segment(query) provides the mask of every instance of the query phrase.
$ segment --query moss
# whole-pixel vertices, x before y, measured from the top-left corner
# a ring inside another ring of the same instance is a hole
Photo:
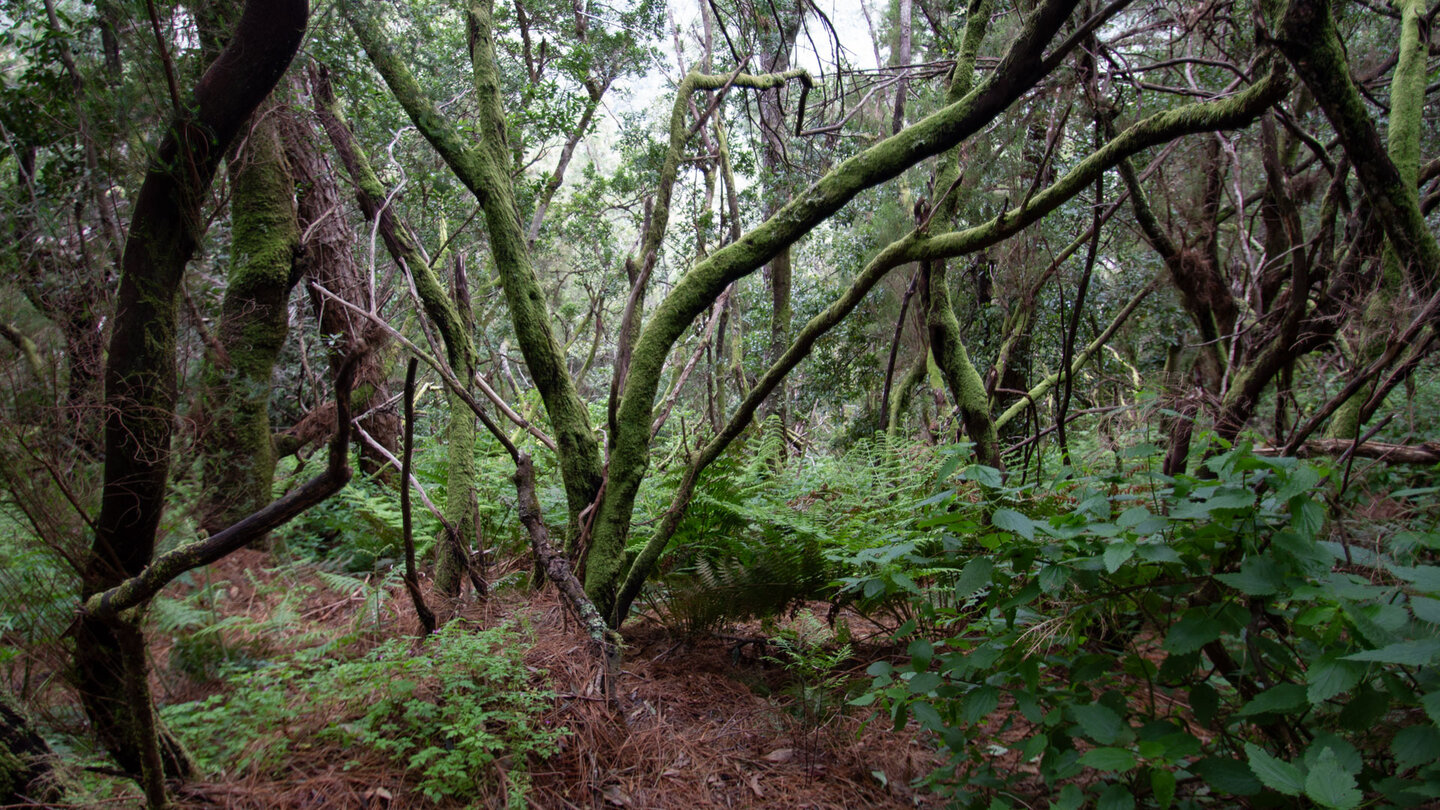
[[[478,519],[476,499],[477,468],[475,459],[476,437],[475,417],[463,399],[453,392],[449,396],[450,419],[446,432],[448,467],[445,512],[446,520],[454,527],[461,542],[460,548],[449,542],[439,542],[436,549],[435,588],[438,593],[452,597],[459,595],[468,561],[460,556],[471,539],[477,537]]]
[[[287,302],[294,280],[292,272],[300,235],[293,203],[293,180],[283,155],[273,118],[261,113],[240,155],[233,160],[231,258],[218,335],[227,357],[211,357],[205,374],[207,427],[203,463],[205,490],[203,526],[212,533],[269,503],[275,462],[268,409],[275,363],[286,339],[288,320]]]

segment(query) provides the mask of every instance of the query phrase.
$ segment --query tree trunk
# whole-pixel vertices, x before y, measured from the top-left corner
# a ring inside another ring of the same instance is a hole
[[[306,0],[247,0],[234,38],[196,85],[192,97],[168,127],[133,206],[107,366],[104,486],[93,545],[82,570],[82,601],[142,571],[151,560],[165,499],[176,394],[176,319],[183,272],[197,245],[205,195],[218,164],[250,116],[275,86],[300,44],[308,16]],[[124,656],[117,624],[82,614],[76,626],[74,679],[85,711],[102,743],[125,769],[138,773],[158,742],[138,733],[135,709],[123,686]],[[177,747],[167,746],[166,771],[181,777],[190,770]]]
[[[273,102],[263,105],[240,149],[230,161],[232,242],[218,338],[224,356],[211,356],[204,377],[205,426],[202,447],[203,488],[201,527],[212,534],[270,502],[275,463],[269,407],[275,364],[288,332],[288,298],[297,277],[295,264],[300,236],[294,205],[294,181],[283,153],[277,123],[278,107]]]

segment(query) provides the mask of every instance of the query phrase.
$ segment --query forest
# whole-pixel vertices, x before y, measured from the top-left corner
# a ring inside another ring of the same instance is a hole
[[[0,807],[233,808],[1406,808],[1440,804],[1440,142],[1440,39],[1421,0],[208,0],[0,0]]]

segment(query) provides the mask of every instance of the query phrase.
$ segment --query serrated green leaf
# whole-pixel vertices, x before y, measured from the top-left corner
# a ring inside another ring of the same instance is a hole
[[[1135,806],[1134,796],[1126,785],[1120,784],[1112,784],[1105,789],[1097,799],[1096,810],[1132,810]]]
[[[992,713],[999,707],[1000,693],[998,688],[991,686],[983,686],[972,691],[966,695],[961,711],[961,721],[969,726],[979,722]]]
[[[1290,508],[1291,514],[1291,527],[1304,538],[1317,538],[1324,526],[1325,510],[1319,503],[1304,496],[1298,496],[1291,500]]]
[[[917,674],[909,680],[908,685],[909,690],[914,694],[927,694],[941,684],[942,679],[937,673],[929,672],[922,672]]]
[[[1278,565],[1268,557],[1249,557],[1242,563],[1240,571],[1236,573],[1216,575],[1216,579],[1233,588],[1251,596],[1260,596],[1278,593],[1284,587],[1284,576]]]
[[[1369,650],[1345,656],[1345,660],[1374,662],[1396,664],[1408,666],[1426,666],[1433,662],[1440,654],[1440,640],[1410,640],[1387,645],[1378,649]]]
[[[1113,574],[1136,553],[1134,543],[1122,542],[1107,546],[1103,554],[1103,560],[1107,573]]]
[[[1173,771],[1158,767],[1152,769],[1150,775],[1150,784],[1153,797],[1160,810],[1168,810],[1173,801],[1177,783],[1176,777]]]
[[[1312,767],[1325,750],[1333,750],[1338,759],[1343,770],[1353,775],[1360,773],[1364,765],[1363,757],[1355,746],[1341,736],[1327,732],[1317,733],[1302,757],[1307,769]]]
[[[1220,624],[1199,610],[1186,613],[1170,630],[1162,647],[1168,652],[1182,654],[1199,651],[1205,644],[1220,638],[1222,631]]]
[[[1396,576],[1412,584],[1416,589],[1426,593],[1435,594],[1440,593],[1440,567],[1430,566],[1407,567],[1392,565],[1387,565],[1388,570]]]
[[[1038,575],[1039,584],[1044,592],[1054,594],[1063,590],[1069,581],[1070,575],[1070,569],[1063,565],[1047,565],[1041,569]]]
[[[1348,691],[1358,683],[1363,673],[1363,666],[1350,662],[1331,659],[1320,659],[1307,668],[1306,677],[1308,686],[1307,697],[1310,703],[1317,704]]]
[[[1440,760],[1440,729],[1428,724],[1407,727],[1399,731],[1392,740],[1391,750],[1401,771]]]
[[[1409,600],[1411,611],[1418,620],[1433,624],[1440,624],[1440,599],[1420,596],[1412,596]]]
[[[1035,540],[1035,525],[1031,518],[1017,511],[1006,508],[1000,508],[995,511],[991,518],[992,524],[998,528],[1021,536],[1028,540]]]
[[[1305,775],[1300,768],[1293,764],[1276,758],[1252,743],[1246,743],[1245,748],[1251,770],[1263,785],[1290,797],[1299,795],[1305,790]]]
[[[964,469],[961,476],[966,480],[973,481],[993,489],[1000,489],[1003,485],[1003,478],[999,470],[985,465],[973,464]]]
[[[1078,810],[1085,804],[1085,796],[1080,787],[1072,783],[1064,786],[1057,797],[1051,804],[1051,810]]]
[[[1079,764],[1095,769],[1105,771],[1125,772],[1134,768],[1137,764],[1134,754],[1126,749],[1110,747],[1099,747],[1086,752],[1079,760]]]
[[[1322,478],[1321,474],[1312,467],[1303,465],[1296,468],[1287,475],[1283,483],[1278,486],[1275,497],[1279,502],[1287,502],[1296,496],[1308,494],[1319,484]]]
[[[1246,704],[1236,715],[1241,716],[1250,716],[1269,713],[1284,713],[1308,707],[1307,690],[1297,684],[1279,684],[1262,692]]]
[[[1253,772],[1244,762],[1226,757],[1211,757],[1196,762],[1189,768],[1198,775],[1214,790],[1222,794],[1245,796],[1255,795],[1261,791],[1262,785]]]
[[[978,557],[970,560],[962,571],[955,584],[955,591],[957,600],[963,601],[991,583],[994,569],[994,564],[988,558]]]
[[[1339,760],[1333,749],[1326,748],[1305,777],[1304,788],[1306,796],[1322,806],[1336,810],[1350,810],[1358,806],[1363,799],[1363,794],[1358,790],[1355,778],[1341,768]]]
[[[1431,721],[1440,726],[1440,691],[1436,691],[1428,694],[1421,698],[1421,704]]]
[[[1085,735],[1096,742],[1106,745],[1114,744],[1129,727],[1119,715],[1108,707],[1098,703],[1091,703],[1071,707],[1071,714]]]
[[[916,701],[910,705],[910,712],[919,725],[927,730],[939,733],[945,730],[946,724],[937,711],[930,703],[923,701]]]

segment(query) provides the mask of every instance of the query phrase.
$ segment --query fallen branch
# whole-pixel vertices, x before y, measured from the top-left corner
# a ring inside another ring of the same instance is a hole
[[[1415,445],[1410,445],[1371,441],[1367,441],[1357,445],[1351,439],[1311,439],[1300,444],[1292,449],[1287,446],[1266,446],[1254,448],[1256,455],[1267,456],[1293,455],[1299,458],[1307,458],[1327,456],[1340,456],[1348,453],[1356,457],[1375,459],[1389,463],[1404,464],[1440,464],[1440,442],[1431,441]]]

